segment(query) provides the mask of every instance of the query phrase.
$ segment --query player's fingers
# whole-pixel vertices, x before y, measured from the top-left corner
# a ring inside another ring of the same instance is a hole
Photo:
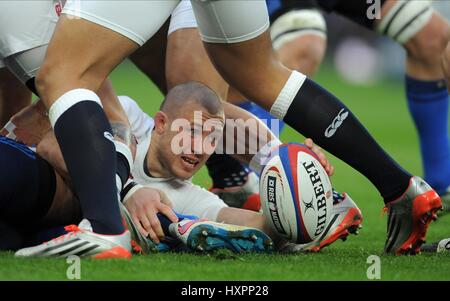
[[[318,155],[320,162],[321,163],[323,167],[331,166],[331,164],[328,159],[326,155],[321,148],[316,146],[315,148],[314,146],[314,152]]]
[[[332,176],[330,175],[331,169],[332,167],[330,163],[328,162],[325,169],[326,169],[326,173],[327,171],[328,176]]]
[[[147,237],[149,234],[142,226],[138,218],[134,216],[132,216],[132,219],[138,230],[144,237]]]
[[[305,145],[309,148],[320,157],[323,156],[326,158],[326,157],[322,149],[322,148],[315,144],[314,143],[312,139],[309,138],[305,140]]]
[[[319,161],[324,168],[329,164],[329,163],[324,153],[322,152],[315,152],[317,155],[319,159]]]
[[[306,138],[304,143],[308,148],[312,149],[312,148],[314,144],[312,139],[310,138]]]
[[[151,224],[147,216],[148,215],[142,214],[139,215],[139,220],[143,228],[150,234],[150,232],[152,229]]]
[[[324,154],[322,152],[319,156],[320,161],[323,166],[325,166],[329,163]]]
[[[312,139],[311,138],[307,138],[304,143],[307,147],[317,155],[321,164],[325,169],[329,177],[333,174],[334,170],[334,168],[328,160],[323,150],[319,146],[315,145]]]
[[[150,232],[149,230],[149,236],[152,241],[157,244],[161,243],[160,242],[160,240],[157,235],[152,229]]]
[[[170,207],[166,205],[161,203],[159,206],[158,210],[163,214],[172,222],[178,222],[178,218],[174,212]]]
[[[329,171],[328,176],[330,176],[330,178],[333,174],[334,176],[334,166],[332,165],[330,169],[330,173]]]
[[[161,224],[157,216],[156,212],[150,212],[152,213],[147,213],[147,216],[149,219],[152,231],[153,231],[158,238],[164,238],[165,235],[162,229]],[[159,242],[159,239],[158,240]]]

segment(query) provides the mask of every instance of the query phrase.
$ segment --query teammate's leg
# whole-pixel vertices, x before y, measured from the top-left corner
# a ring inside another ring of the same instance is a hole
[[[167,38],[167,34],[170,22],[166,20],[166,22],[153,37],[131,55],[130,56],[131,61],[146,75],[147,75],[163,94],[167,94],[168,91],[165,72],[166,66]]]
[[[326,46],[326,24],[324,19],[320,12],[315,7],[313,4],[306,1],[295,4],[295,8],[283,7],[281,2],[278,9],[271,11],[269,5],[269,13],[271,14],[272,22],[270,29],[273,47],[280,62],[291,69],[299,71],[311,78],[314,76],[324,57]],[[244,101],[244,97],[230,86],[228,101],[232,103],[237,104],[246,109],[261,119],[272,119],[273,117],[266,111],[259,106],[248,101]],[[280,132],[284,124],[280,123]]]
[[[9,71],[5,68],[0,67],[0,128],[4,126],[12,116],[18,112],[25,107],[31,104],[31,92]]]
[[[386,0],[382,7],[381,20],[376,23],[377,30],[389,36],[404,46],[407,53],[405,86],[409,109],[414,121],[419,135],[425,178],[429,184],[442,195],[450,185],[450,143],[448,135],[448,93],[442,66],[441,64],[446,45],[450,39],[450,27],[447,21],[437,12],[431,8],[431,1],[410,1]]]
[[[166,67],[166,71],[167,85],[169,90],[173,87],[188,80],[202,82],[213,90],[225,101],[228,89],[228,85],[217,72],[209,60],[205,51],[198,32],[197,28],[182,28],[171,33],[168,37]]]
[[[300,35],[292,40],[287,40],[283,43],[278,42],[274,49],[276,50],[276,54],[281,63],[292,70],[296,70],[301,72],[310,78],[314,76],[320,65],[324,56],[326,47],[326,37],[323,32],[313,33],[309,32]],[[246,100],[240,93],[233,88],[231,86],[228,97],[228,102],[238,105],[247,110],[259,118],[265,120],[269,120],[275,118],[258,105]],[[281,131],[284,125],[281,121],[279,130]]]
[[[11,228],[7,228],[7,239],[24,239],[13,245],[9,244],[8,248],[26,247],[28,241],[27,237],[46,226],[55,226],[70,222],[78,222],[80,217],[80,209],[75,198],[63,180],[55,172],[49,163],[45,161],[24,145],[4,137],[0,137],[0,145],[2,173],[0,185],[0,219],[3,225],[11,226],[17,233],[12,232]],[[64,228],[71,233],[59,239],[52,240],[34,247],[22,249],[16,252],[16,256],[61,256],[74,254],[80,256],[93,256],[97,258],[106,258],[129,257],[130,253],[123,249],[129,241],[129,234],[120,236],[100,235],[93,233],[89,223],[84,219],[78,227],[73,225]],[[25,238],[17,236],[16,233],[23,234]],[[120,250],[117,246],[124,246]]]
[[[295,9],[284,12],[282,6],[277,10],[270,12],[273,21],[271,27],[271,35],[273,45],[279,60],[287,67],[301,72],[309,77],[313,77],[322,61],[325,52],[326,44],[326,26],[324,18],[318,10],[312,9],[311,3],[303,2],[299,2]],[[229,179],[234,179],[236,175],[243,175],[237,177],[248,177],[250,170],[229,156],[223,156],[218,158],[212,157],[207,163],[210,171],[219,170],[215,173],[223,176],[217,180],[214,187],[221,188],[227,188],[227,186],[236,186],[235,181],[223,181],[224,178]],[[272,123],[271,121],[275,119],[271,114],[256,104],[247,100],[238,92],[234,88],[230,87],[228,98],[228,102],[238,105],[247,110],[262,120],[266,120],[269,127],[275,134],[279,135],[284,127],[284,122],[280,121]],[[272,129],[272,124],[277,126],[277,129]]]
[[[142,43],[147,38],[132,32],[129,38],[116,26],[111,30],[105,27],[116,25],[112,22],[101,23],[110,15],[124,21],[116,13],[125,14],[129,5],[126,1],[115,2],[114,6],[102,1],[84,2],[78,8],[75,3],[68,2],[60,19],[47,51],[46,59],[36,78],[36,87],[42,99],[49,109],[50,120],[53,126],[73,183],[75,191],[80,199],[83,215],[92,223],[94,232],[105,234],[118,234],[124,231],[117,205],[117,189],[115,183],[116,162],[114,145],[110,139],[112,130],[101,107],[98,96],[92,91],[97,91],[111,70]],[[169,0],[157,18],[152,18],[148,25],[153,32],[144,32],[150,36],[157,30],[167,17],[175,4]]]

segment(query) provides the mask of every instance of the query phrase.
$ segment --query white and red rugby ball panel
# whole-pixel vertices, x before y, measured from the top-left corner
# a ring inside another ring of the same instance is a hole
[[[275,231],[291,242],[301,244],[313,241],[323,233],[330,219],[333,203],[331,182],[325,170],[319,161],[317,155],[304,145],[292,143],[282,145],[272,152],[271,157],[263,169],[260,179],[260,192],[263,211]]]

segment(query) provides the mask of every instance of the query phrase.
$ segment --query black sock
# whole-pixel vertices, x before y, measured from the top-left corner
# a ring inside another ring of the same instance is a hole
[[[399,166],[377,143],[351,112],[335,97],[309,79],[306,79],[290,106],[284,119],[285,122],[305,136],[313,139],[315,143],[319,145],[357,170],[370,180],[378,190],[386,202],[392,201],[404,193],[408,186],[411,175]]]
[[[206,162],[207,169],[213,183],[213,188],[217,188],[222,189],[230,187],[242,186],[246,183],[249,172],[247,168],[238,161],[229,155],[225,154],[219,154],[213,153],[210,157]]]
[[[55,124],[54,131],[60,146],[76,193],[80,201],[83,217],[89,220],[93,228],[94,232],[102,234],[118,234],[123,233],[124,229],[119,209],[116,182],[117,160],[111,127],[100,105],[93,101],[81,101],[71,106],[60,115]]]
[[[5,222],[13,226],[30,227],[39,222],[46,214],[51,207],[56,189],[56,179],[54,169],[44,160],[37,155],[26,146],[8,138],[0,136],[0,219]]]
[[[121,181],[122,186],[121,189],[123,188],[128,179],[130,175],[130,167],[128,161],[124,155],[118,152],[116,153],[117,165],[117,169],[116,173],[119,177]]]
[[[17,228],[10,225],[0,220],[0,251],[16,251],[19,249],[24,247],[25,237],[25,235],[19,231],[18,230]]]

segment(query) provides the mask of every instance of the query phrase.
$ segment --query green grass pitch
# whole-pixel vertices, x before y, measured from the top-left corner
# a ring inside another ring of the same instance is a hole
[[[350,236],[346,242],[339,241],[316,254],[278,255],[235,255],[223,252],[206,255],[172,254],[158,254],[146,256],[136,256],[131,260],[81,261],[81,280],[367,280],[367,258],[371,255],[379,255],[381,259],[381,280],[450,280],[450,254],[409,256],[399,257],[381,255],[385,239],[386,217],[381,214],[383,203],[374,187],[364,178],[345,164],[330,156],[332,162],[337,169],[332,179],[334,185],[338,190],[348,192],[362,209],[364,216],[363,228],[359,236]],[[414,174],[422,175],[420,156],[416,134],[407,110],[402,84],[398,82],[385,82],[371,87],[354,87],[340,80],[330,68],[323,68],[316,79],[327,88],[343,99],[384,148],[403,166]],[[14,259],[13,253],[0,253],[0,280],[67,280],[66,271],[69,265],[64,259]],[[118,94],[128,95],[137,100],[150,115],[156,111],[162,97],[153,85],[129,63],[124,63],[111,75]],[[427,238],[429,242],[450,236],[450,216],[446,216],[431,225]],[[304,139],[289,128],[282,133],[282,141],[301,141]],[[195,182],[208,188],[210,182],[204,169],[195,177]]]

